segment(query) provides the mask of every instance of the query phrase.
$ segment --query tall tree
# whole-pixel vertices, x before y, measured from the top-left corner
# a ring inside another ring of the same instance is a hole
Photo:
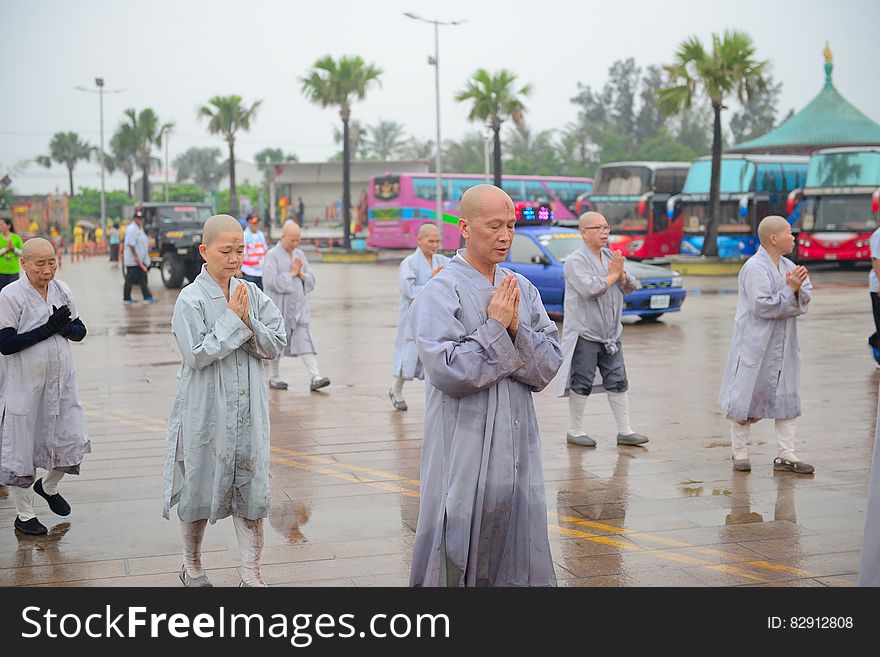
[[[343,56],[338,60],[334,60],[332,56],[328,55],[315,61],[311,69],[306,76],[300,79],[302,93],[311,101],[324,107],[338,106],[343,127],[343,231],[345,248],[349,249],[351,245],[350,233],[351,215],[350,176],[350,161],[349,124],[352,104],[355,99],[364,100],[369,87],[380,82],[382,70],[371,64],[366,64],[360,56]]]
[[[257,168],[263,173],[264,179],[264,186],[268,189],[274,175],[274,168],[276,164],[284,162],[298,162],[298,157],[292,153],[284,154],[281,148],[265,148],[255,154],[254,159]]]
[[[123,123],[117,129],[114,133],[110,141],[110,146],[114,162],[116,168],[120,169],[127,176],[127,192],[129,197],[133,197],[132,180],[137,164],[137,142],[133,127],[129,124]]]
[[[75,132],[59,132],[54,135],[49,145],[50,154],[46,156],[40,156],[36,158],[37,163],[47,168],[51,167],[53,161],[66,167],[69,175],[69,181],[70,197],[74,195],[73,171],[77,163],[82,160],[89,160],[93,152],[93,148],[86,142],[81,140]]]
[[[173,123],[160,124],[159,116],[151,108],[147,108],[138,113],[133,107],[125,110],[124,115],[127,120],[130,131],[130,136],[135,146],[135,158],[142,171],[142,200],[147,203],[150,199],[149,173],[156,161],[152,154],[154,147],[161,148],[163,136],[173,127]]]
[[[214,190],[221,175],[220,166],[221,149],[213,147],[191,147],[176,157],[173,162],[177,172],[177,183],[191,181],[200,187],[207,190]]]
[[[531,93],[531,86],[525,85],[516,90],[516,75],[504,68],[492,75],[486,69],[478,69],[467,83],[466,88],[456,94],[455,99],[460,102],[471,102],[471,108],[468,117],[468,121],[487,125],[493,130],[494,140],[494,184],[498,187],[502,187],[502,153],[500,133],[503,122],[509,119],[517,126],[521,123],[526,110],[523,99]]]
[[[667,116],[690,108],[699,91],[710,101],[714,116],[712,150],[712,167],[708,215],[702,255],[718,256],[717,225],[720,214],[720,183],[722,144],[722,112],[726,98],[735,96],[743,103],[750,102],[756,92],[766,90],[766,73],[770,63],[755,59],[755,48],[752,38],[744,32],[725,31],[723,35],[712,34],[712,52],[707,52],[697,37],[692,37],[681,43],[677,52],[675,63],[665,67],[671,78],[671,86],[658,91],[659,106]]]
[[[210,134],[220,134],[226,140],[229,152],[230,201],[232,214],[237,217],[238,211],[238,202],[235,173],[235,155],[234,151],[236,135],[239,130],[249,131],[256,115],[256,111],[261,104],[261,100],[255,101],[249,108],[244,105],[242,97],[237,95],[215,96],[208,101],[208,105],[198,107],[197,117],[209,119],[207,128]]]
[[[767,86],[765,90],[755,93],[751,101],[738,112],[734,113],[730,121],[730,127],[735,143],[739,143],[753,139],[766,134],[774,128],[776,115],[782,88],[782,82],[775,84],[772,76],[767,76],[766,81]]]
[[[401,150],[401,156],[407,159],[419,159],[432,161],[432,171],[434,166],[433,162],[435,155],[435,144],[433,140],[429,139],[421,139],[417,137],[411,137],[403,146]]]
[[[364,144],[369,158],[374,158],[380,160],[387,160],[399,157],[406,144],[403,124],[394,121],[380,120],[375,124],[366,128],[365,142]]]
[[[560,175],[560,165],[551,130],[533,132],[524,121],[518,125],[508,130],[507,145],[508,158],[504,166],[507,171],[512,174],[529,175]]]
[[[479,131],[468,132],[460,141],[448,140],[444,142],[442,154],[444,166],[448,171],[458,173],[477,173],[482,174],[484,170],[484,139]]]
[[[347,141],[352,159],[367,159],[367,152],[365,147],[366,129],[361,122],[355,119],[349,122],[348,137]],[[333,130],[333,135],[334,143],[339,144],[343,144],[344,131],[334,125]],[[334,155],[331,159],[338,160],[342,160],[344,156],[344,147],[343,150]]]

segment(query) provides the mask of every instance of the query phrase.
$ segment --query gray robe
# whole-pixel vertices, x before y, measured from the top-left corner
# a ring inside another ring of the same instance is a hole
[[[35,468],[57,469],[70,474],[78,474],[83,455],[90,452],[90,443],[78,394],[74,363],[68,339],[56,334],[12,355],[0,356],[0,483],[22,487],[30,486],[35,481]],[[53,311],[52,306],[68,305],[73,320],[79,317],[76,304],[69,286],[54,278],[49,284],[45,301],[27,278],[23,277],[5,287],[0,294],[0,328],[13,328],[18,333],[25,333],[46,323]]]
[[[404,258],[399,267],[398,286],[400,294],[397,334],[394,349],[393,372],[395,377],[410,380],[424,378],[422,366],[419,360],[417,348],[410,329],[409,312],[412,301],[430,279],[434,269],[449,262],[449,258],[440,254],[433,254],[430,267],[420,248],[416,248],[415,252]]]
[[[811,284],[809,278],[805,280],[797,297],[786,283],[786,274],[795,269],[795,264],[786,258],[780,257],[778,270],[764,247],[759,247],[757,253],[749,258],[741,269],[738,280],[739,294],[733,333],[719,398],[719,404],[729,418],[742,421],[761,418],[790,419],[800,416],[800,354],[797,333],[797,317],[807,312],[811,297]]]
[[[426,415],[421,461],[421,495],[410,582],[414,586],[554,586],[556,581],[547,532],[547,513],[540,453],[540,440],[532,393],[543,389],[556,373],[562,359],[556,326],[547,316],[536,288],[521,275],[516,275],[520,289],[519,328],[514,342],[502,324],[486,316],[494,286],[458,254],[428,283],[414,301],[410,313],[413,334],[426,375]],[[498,266],[495,281],[511,272]]]
[[[168,518],[171,505],[178,504],[178,515],[185,523],[205,518],[212,522],[230,515],[253,519],[267,516],[269,507],[269,411],[263,361],[276,358],[286,343],[283,320],[275,304],[252,283],[233,278],[230,285],[230,295],[241,285],[247,286],[252,330],[230,309],[222,291],[203,266],[202,272],[193,283],[181,290],[173,312],[172,329],[183,359],[177,378],[177,393],[168,422],[164,470],[163,516]]]
[[[880,408],[878,408],[878,423],[875,431],[872,466],[868,497],[865,512],[865,524],[858,584],[864,587],[880,587]]]
[[[568,396],[571,377],[571,365],[578,338],[605,344],[615,344],[621,339],[622,331],[621,319],[624,295],[641,288],[640,282],[635,278],[627,274],[625,282],[619,282],[610,288],[607,284],[608,264],[613,256],[612,250],[605,248],[601,250],[601,261],[583,244],[579,249],[568,257],[564,266],[565,285],[563,339],[562,348],[564,361],[554,382],[554,388],[558,396]]]
[[[263,289],[281,312],[286,330],[287,344],[281,355],[297,357],[303,354],[312,354],[317,353],[310,334],[310,312],[307,296],[315,288],[315,276],[303,251],[297,248],[289,254],[279,242],[268,252],[263,263]],[[298,256],[302,258],[302,271],[305,281],[289,274],[292,261]]]

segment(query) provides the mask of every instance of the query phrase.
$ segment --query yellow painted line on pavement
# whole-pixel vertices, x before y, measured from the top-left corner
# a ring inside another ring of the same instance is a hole
[[[592,534],[561,526],[552,524],[548,524],[548,528],[550,528],[562,535],[589,540],[592,542],[609,545],[623,550],[638,551],[642,551],[642,548],[636,545],[615,537]]]
[[[714,570],[728,574],[741,576],[751,580],[764,582],[769,581],[760,576],[743,570],[737,567],[726,564],[716,564],[714,565],[705,566],[709,569]]]
[[[325,475],[362,485],[372,486],[380,489],[413,497],[419,497],[419,493],[395,485],[382,482],[365,482],[350,474],[313,465],[299,462],[288,458],[280,457],[271,457],[272,462],[293,466],[311,472]]]
[[[373,475],[380,479],[385,479],[410,484],[416,487],[420,486],[419,480],[410,479],[389,472],[378,470],[364,466],[360,466],[339,462],[331,457],[312,455],[284,448],[272,446],[271,451],[303,459],[313,460],[324,465],[329,465],[343,468],[348,471],[361,472]],[[366,483],[375,483],[373,482],[363,482]]]

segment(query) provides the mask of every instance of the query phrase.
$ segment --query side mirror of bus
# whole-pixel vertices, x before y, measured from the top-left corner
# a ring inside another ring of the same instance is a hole
[[[545,255],[541,254],[542,255],[536,255],[532,256],[531,261],[534,264],[548,266],[552,264],[549,258]]]

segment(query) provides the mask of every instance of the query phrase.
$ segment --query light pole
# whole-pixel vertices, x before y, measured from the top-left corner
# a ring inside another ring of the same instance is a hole
[[[100,224],[103,231],[106,224],[105,176],[105,156],[103,130],[103,93],[119,93],[123,91],[122,89],[104,91],[104,79],[100,77],[96,77],[95,82],[97,90],[76,86],[75,90],[91,93],[98,93],[99,97],[100,139],[100,151],[99,156],[101,176],[100,210],[101,212]]]
[[[436,218],[437,226],[441,234],[441,244],[443,232],[443,212],[441,140],[440,99],[439,74],[439,25],[452,26],[463,24],[464,20],[450,21],[442,21],[423,18],[411,12],[403,12],[406,17],[434,25],[435,55],[428,58],[429,64],[435,67],[436,122],[436,154],[435,158],[436,178]]]

